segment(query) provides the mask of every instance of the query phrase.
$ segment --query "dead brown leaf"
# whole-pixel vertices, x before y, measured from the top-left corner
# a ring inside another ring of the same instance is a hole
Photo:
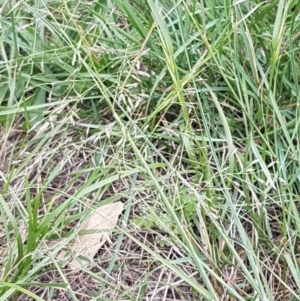
[[[101,247],[109,238],[112,229],[114,229],[118,221],[119,216],[122,212],[124,206],[122,202],[115,202],[117,203],[108,204],[101,207],[94,211],[81,229],[81,231],[89,231],[89,234],[78,235],[68,247],[68,248],[75,256],[69,265],[72,271],[79,271],[83,267],[87,265],[88,261],[83,259],[79,258],[79,256],[83,256],[91,261]],[[62,254],[58,257],[64,257]]]

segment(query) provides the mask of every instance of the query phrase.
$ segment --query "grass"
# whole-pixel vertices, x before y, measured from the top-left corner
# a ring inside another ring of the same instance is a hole
[[[1,32],[0,45],[0,140],[0,300],[264,300],[300,300],[299,239],[300,228],[299,207],[300,176],[299,161],[300,5],[296,0],[264,1],[131,1],[125,0],[73,1],[32,0],[28,1],[2,1],[0,11]],[[111,241],[106,244],[86,269],[76,274],[69,272],[67,264],[69,259],[61,260],[57,255],[77,234],[92,209],[118,200],[125,202],[125,210]]]

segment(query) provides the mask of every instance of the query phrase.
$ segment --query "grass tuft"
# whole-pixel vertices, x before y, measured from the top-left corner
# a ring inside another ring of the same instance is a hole
[[[77,1],[30,0],[26,1],[0,1],[0,294],[0,300],[184,300],[300,300],[299,265],[299,180],[299,152],[300,2],[295,0],[261,1],[135,1],[123,0]],[[68,269],[69,258],[62,260],[58,254],[79,232],[82,225],[94,209],[115,201],[124,201],[125,210],[110,240],[100,250],[90,265],[77,274]]]

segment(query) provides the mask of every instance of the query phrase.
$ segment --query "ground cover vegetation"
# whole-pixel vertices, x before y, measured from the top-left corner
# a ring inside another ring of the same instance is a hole
[[[269,300],[300,300],[299,239],[300,235],[299,200],[300,186],[299,159],[300,89],[300,4],[298,0],[250,1],[214,0],[209,1],[141,0],[121,0],[73,1],[38,0],[18,1],[0,0],[0,284],[0,300]],[[74,254],[58,255],[72,242],[92,213],[103,206],[116,202],[125,205],[117,226],[92,260],[79,271],[70,268]]]

